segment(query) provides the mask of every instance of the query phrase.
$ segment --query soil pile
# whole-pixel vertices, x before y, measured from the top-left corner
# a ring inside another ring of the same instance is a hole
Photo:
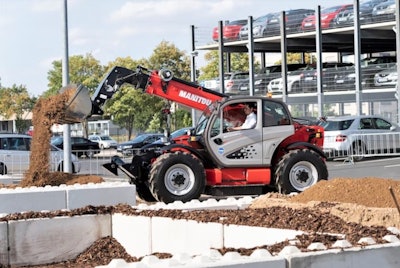
[[[50,157],[50,140],[52,135],[51,126],[63,120],[65,116],[66,106],[71,97],[75,94],[75,86],[66,87],[62,93],[46,98],[40,98],[34,106],[32,122],[35,130],[31,143],[30,165],[28,170],[24,175],[24,177],[19,186],[23,187],[36,186],[44,186],[48,185],[57,186],[63,184],[85,183],[92,182],[101,182],[104,180],[97,176],[88,176],[82,175],[78,176],[67,173],[59,172],[50,172],[50,165],[49,161]]]

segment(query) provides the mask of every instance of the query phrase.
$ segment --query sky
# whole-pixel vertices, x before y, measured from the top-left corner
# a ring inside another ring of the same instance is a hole
[[[163,40],[173,44],[180,50],[191,53],[191,25],[195,26],[195,39],[203,44],[211,37],[212,28],[218,25],[219,21],[254,18],[268,13],[299,8],[317,9],[318,5],[322,8],[342,4],[354,3],[354,0],[236,0],[67,0],[68,26],[68,56],[92,54],[103,66],[119,57],[130,57],[136,60],[150,57],[154,50]],[[0,82],[3,87],[10,87],[14,85],[26,87],[32,96],[39,96],[47,90],[47,76],[52,67],[52,62],[63,58],[65,51],[64,0],[0,0]]]

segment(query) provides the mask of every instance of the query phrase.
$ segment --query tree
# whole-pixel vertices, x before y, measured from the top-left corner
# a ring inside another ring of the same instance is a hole
[[[138,132],[149,130],[150,122],[152,123],[151,130],[162,129],[165,125],[165,120],[162,120],[161,110],[167,105],[166,100],[160,98],[156,96],[145,94],[141,91],[134,89],[132,85],[125,84],[107,103],[105,110],[106,114],[111,116],[114,122],[128,130],[128,137],[130,140],[134,128]],[[190,64],[189,57],[185,56],[184,52],[177,49],[173,44],[163,41],[154,50],[154,52],[148,60],[142,59],[136,61],[129,57],[116,59],[114,62],[110,62],[106,68],[109,70],[114,66],[121,66],[130,69],[135,70],[139,64],[148,69],[154,69],[167,68],[171,70],[176,77],[186,80],[190,77]]]
[[[153,50],[153,54],[150,57],[148,61],[148,68],[157,70],[163,68],[167,68],[173,72],[174,76],[187,81],[190,81],[190,75],[191,71],[190,60],[189,56],[185,54],[185,52],[178,49],[175,45],[165,41],[163,41]]]
[[[26,112],[30,112],[33,108],[37,98],[30,97],[26,87],[21,85],[16,87],[15,83],[11,88],[0,88],[0,114],[6,118],[10,118],[15,115],[16,125],[16,130],[20,133],[24,131],[28,128],[30,123],[23,117]]]
[[[88,88],[92,94],[100,82],[104,74],[104,67],[100,64],[98,60],[94,58],[91,54],[86,54],[85,56],[79,55],[71,56],[69,59],[69,76],[70,84],[81,84]],[[44,98],[51,95],[57,94],[62,86],[62,60],[54,61],[52,62],[53,68],[48,72],[49,88],[44,94]]]
[[[308,53],[304,53],[304,58],[302,53],[287,53],[287,63],[303,63],[303,59],[304,61],[304,63],[312,64],[316,62],[316,60],[315,56],[312,55],[314,54]],[[281,60],[279,60],[274,64],[281,64]]]
[[[218,51],[213,50],[206,53],[204,57],[208,64],[200,68],[201,73],[198,80],[204,80],[213,79],[219,76],[219,56]],[[237,71],[249,71],[249,60],[248,53],[231,53],[230,60],[230,67],[232,72]],[[257,69],[261,66],[256,61],[254,69]],[[224,62],[225,60],[224,66],[227,66],[226,62],[228,58],[224,57]]]

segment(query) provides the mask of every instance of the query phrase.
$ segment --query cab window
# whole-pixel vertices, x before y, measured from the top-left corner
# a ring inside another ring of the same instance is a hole
[[[287,111],[284,106],[280,103],[267,100],[263,100],[263,127],[275,126],[284,125],[289,125],[291,124],[290,119],[290,117]]]

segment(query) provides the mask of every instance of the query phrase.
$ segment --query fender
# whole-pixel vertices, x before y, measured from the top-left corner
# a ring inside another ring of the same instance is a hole
[[[201,160],[204,165],[206,166],[206,164],[211,162],[213,162],[209,160],[197,150],[189,146],[188,146],[181,144],[170,144],[160,148],[160,150],[171,152],[174,149],[182,149],[188,151],[192,154],[194,155]]]
[[[313,144],[305,142],[294,142],[286,147],[286,150],[291,150],[299,148],[303,148],[305,147],[313,151],[314,151],[319,154],[322,158],[327,159],[327,158],[324,152],[317,146]]]

